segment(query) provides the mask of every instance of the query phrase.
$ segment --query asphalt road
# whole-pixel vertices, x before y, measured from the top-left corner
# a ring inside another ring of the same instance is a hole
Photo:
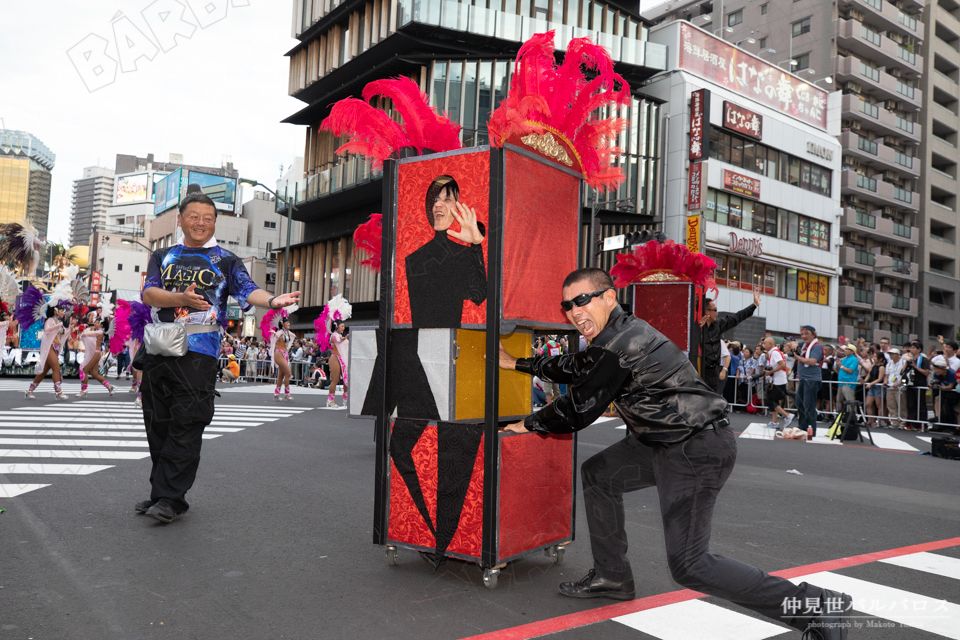
[[[231,384],[218,402],[215,438],[204,441],[198,482],[188,496],[192,506],[185,516],[166,527],[133,512],[133,504],[149,496],[149,459],[81,459],[18,457],[22,451],[147,451],[137,441],[131,395],[90,394],[86,403],[55,403],[48,389],[29,402],[17,391],[25,381],[4,381],[0,388],[0,485],[48,484],[0,502],[0,639],[252,638],[460,639],[596,609],[612,601],[575,601],[557,595],[558,582],[579,578],[592,566],[580,499],[577,522],[580,535],[567,549],[563,566],[533,554],[504,568],[495,591],[484,588],[479,568],[451,560],[435,572],[413,552],[401,550],[397,567],[388,567],[383,548],[371,544],[374,466],[373,424],[320,408],[326,396],[298,394],[292,402],[279,404],[253,386]],[[714,516],[712,551],[776,571],[960,536],[960,462],[877,448],[739,438],[739,462],[724,490]],[[649,489],[627,496],[627,525],[640,599],[678,591],[667,570],[655,490]],[[960,578],[873,562],[837,570],[838,574],[960,604]],[[850,638],[960,638],[960,617],[950,613],[939,634],[906,626],[858,629]],[[609,619],[559,633],[564,638],[670,638]],[[579,434],[580,461],[625,436],[614,421],[596,425]],[[26,470],[55,471],[37,464],[111,465],[92,473],[21,473]],[[912,433],[885,431],[907,447],[930,448]],[[960,558],[959,541],[933,553],[946,558]],[[688,638],[719,638],[708,624]],[[743,616],[744,611],[710,598],[702,601]],[[123,436],[97,435],[96,419]],[[734,429],[744,432],[751,420],[735,415]],[[776,637],[799,638],[800,634],[783,628]],[[34,425],[21,415],[46,416]],[[128,441],[124,447],[97,443]]]

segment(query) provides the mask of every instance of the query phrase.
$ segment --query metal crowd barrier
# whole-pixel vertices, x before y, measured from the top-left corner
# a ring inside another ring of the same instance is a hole
[[[243,361],[237,360],[240,367],[240,377],[234,382],[251,383],[272,383],[276,380],[278,373],[276,364],[271,360],[257,360],[253,361],[245,359]],[[291,384],[297,386],[307,386],[310,374],[309,369],[312,361],[306,359],[299,361],[290,361],[291,373]],[[221,355],[218,359],[218,372],[222,372],[229,362],[229,358]]]

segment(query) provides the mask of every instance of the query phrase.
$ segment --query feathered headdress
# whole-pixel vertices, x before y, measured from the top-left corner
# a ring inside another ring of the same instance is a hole
[[[299,306],[295,304],[288,307],[284,307],[279,309],[272,309],[266,312],[262,318],[260,324],[261,334],[264,339],[269,341],[278,325],[287,319],[290,315],[298,310]]]
[[[5,305],[14,304],[17,298],[20,294],[20,289],[18,280],[12,272],[4,266],[0,264],[0,300]]]
[[[109,338],[109,349],[112,354],[116,355],[123,351],[125,342],[129,339],[131,332],[129,321],[131,306],[129,302],[125,300],[118,300],[114,313],[114,318],[110,325],[106,334]]]
[[[661,243],[654,239],[626,254],[618,254],[616,264],[609,272],[615,279],[615,286],[621,288],[633,283],[668,280],[690,282],[718,293],[713,274],[717,266],[714,261],[701,253],[691,252],[684,244],[677,244],[670,240]]]
[[[370,216],[368,221],[358,226],[354,233],[353,238],[355,247],[354,252],[361,265],[368,265],[375,271],[379,271],[381,264],[382,230],[382,214],[377,213]]]
[[[39,265],[41,253],[46,243],[40,240],[36,230],[31,226],[26,227],[17,223],[0,225],[0,262],[6,263],[13,262],[26,271],[26,275],[34,275]]]
[[[626,120],[618,118],[599,118],[596,113],[601,107],[626,105],[630,103],[630,87],[615,70],[609,51],[585,38],[571,39],[561,66],[556,65],[554,55],[554,31],[535,35],[520,47],[508,96],[491,115],[488,125],[492,146],[501,147],[507,142],[532,149],[581,173],[590,186],[604,192],[625,180],[621,169],[610,166],[611,159],[621,153],[614,143],[617,135],[627,124]],[[594,77],[588,81],[583,70],[591,71]]]
[[[90,303],[90,294],[84,279],[78,277],[79,273],[79,265],[72,264],[64,270],[66,278],[70,279],[73,297],[81,304],[85,305]]]
[[[50,296],[48,303],[49,306],[74,307],[79,305],[73,294],[73,284],[71,280],[64,278],[56,285]]]
[[[144,304],[138,299],[130,301],[130,313],[128,321],[131,331],[131,337],[141,343],[143,342],[143,338],[144,330],[147,325],[152,323],[152,316],[150,307]]]
[[[338,136],[346,135],[349,140],[336,150],[338,154],[356,153],[369,158],[374,169],[382,167],[383,162],[400,149],[411,146],[419,154],[454,150],[462,147],[459,136],[461,126],[430,107],[428,97],[414,80],[401,76],[394,79],[382,79],[367,84],[362,93],[363,100],[355,98],[347,98],[334,103],[329,116],[322,122],[321,129],[329,131]],[[401,116],[402,122],[395,121],[385,112],[372,106],[367,102],[378,96],[390,98],[393,110]]]
[[[114,312],[114,304],[106,300],[102,300],[98,305],[100,309],[100,315],[99,313],[101,319],[108,319],[112,317]]]
[[[14,316],[21,327],[25,329],[31,326],[36,322],[44,319],[48,307],[45,294],[30,284],[20,297],[20,301],[14,312]]]
[[[316,333],[318,346],[324,351],[329,350],[330,339],[333,329],[334,323],[348,320],[352,315],[352,306],[342,295],[338,295],[330,299],[324,308],[321,314],[314,322],[314,326]]]

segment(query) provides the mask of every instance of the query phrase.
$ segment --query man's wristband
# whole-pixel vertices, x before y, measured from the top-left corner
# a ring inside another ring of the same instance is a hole
[[[272,296],[269,300],[267,305],[269,309],[274,310],[273,302],[277,296]]]

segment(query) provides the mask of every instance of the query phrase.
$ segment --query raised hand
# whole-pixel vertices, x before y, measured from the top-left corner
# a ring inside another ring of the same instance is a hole
[[[471,244],[481,244],[484,238],[478,227],[477,220],[477,215],[475,211],[461,202],[456,202],[456,209],[451,213],[460,225],[461,229],[458,233],[452,229],[447,229],[447,234],[456,239]]]
[[[183,301],[182,307],[188,307],[202,311],[205,311],[211,308],[211,306],[204,296],[196,292],[196,284],[192,283],[188,288],[184,290],[181,294]]]
[[[281,308],[290,306],[294,304],[298,304],[299,302],[301,291],[296,291],[276,296],[273,300],[274,308]]]

